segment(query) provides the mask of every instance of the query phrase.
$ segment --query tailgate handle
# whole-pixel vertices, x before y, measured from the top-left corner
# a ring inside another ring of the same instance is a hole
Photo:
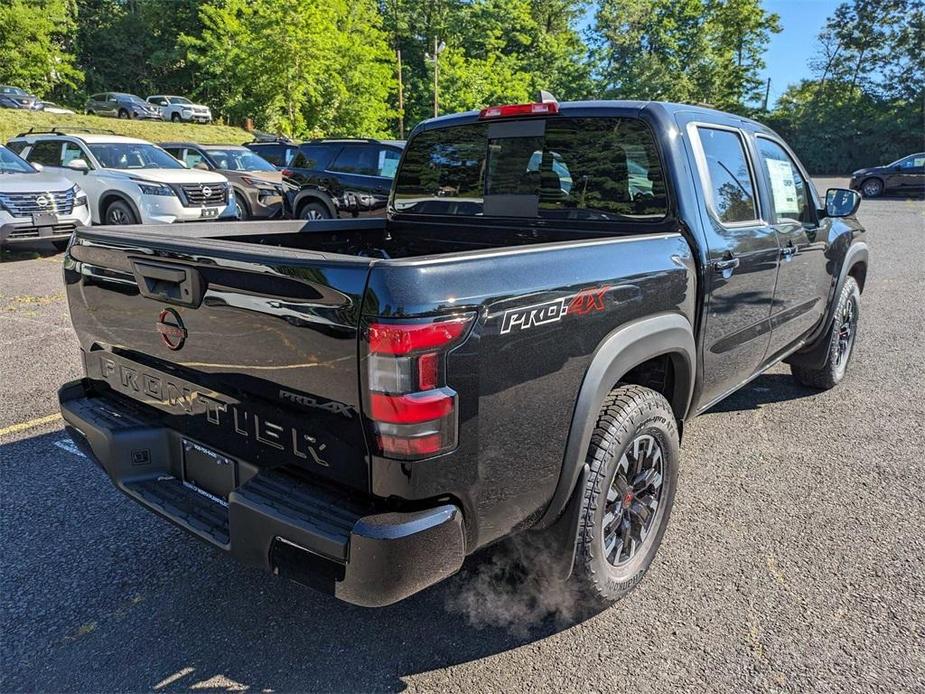
[[[202,295],[202,281],[199,272],[194,268],[182,266],[138,261],[133,260],[132,265],[137,285],[141,294],[146,297],[169,303],[197,307],[201,303]]]

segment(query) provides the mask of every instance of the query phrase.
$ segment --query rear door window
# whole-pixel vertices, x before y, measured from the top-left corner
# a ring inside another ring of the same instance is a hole
[[[410,142],[395,185],[394,207],[397,212],[416,214],[445,214],[528,217],[565,220],[602,221],[658,220],[666,216],[668,203],[663,171],[652,133],[641,120],[630,118],[553,118],[545,119],[545,126],[525,120],[521,129],[514,120],[493,129],[488,122],[430,131],[420,134]]]
[[[351,145],[343,148],[329,168],[335,172],[369,176],[379,176],[379,150],[376,146],[364,145],[357,146]]]
[[[35,143],[31,149],[28,156],[28,160],[33,163],[38,163],[47,166],[58,167],[62,166],[62,160],[61,156],[62,148],[62,143],[59,139],[55,141],[40,141]]]
[[[731,224],[753,221],[758,219],[755,190],[742,137],[736,131],[700,126],[697,129],[706,164],[708,178],[706,182],[711,204],[721,223]]]

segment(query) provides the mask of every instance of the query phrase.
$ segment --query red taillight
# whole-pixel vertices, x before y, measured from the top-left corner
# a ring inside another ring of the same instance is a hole
[[[471,318],[464,317],[433,323],[374,323],[369,326],[368,336],[370,352],[376,354],[405,355],[410,352],[444,346],[460,337],[469,325]]]
[[[534,103],[492,106],[481,110],[479,117],[483,119],[497,118],[521,116],[558,114],[558,103],[553,101],[549,102],[538,102]]]
[[[369,354],[367,360],[368,413],[373,423],[381,455],[410,461],[449,451],[456,446],[457,435],[456,408],[457,394],[444,383],[443,365],[445,353],[463,338],[472,322],[472,315],[411,321],[388,321],[380,319],[368,326],[366,333]]]

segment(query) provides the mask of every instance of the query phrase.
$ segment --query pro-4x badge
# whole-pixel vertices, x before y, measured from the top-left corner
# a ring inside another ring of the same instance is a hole
[[[604,311],[605,307],[604,298],[612,286],[607,285],[602,287],[583,290],[572,296],[551,301],[505,311],[502,321],[501,334],[506,334],[515,329],[523,330],[536,326],[549,324],[559,321],[566,315],[575,315],[580,316]]]

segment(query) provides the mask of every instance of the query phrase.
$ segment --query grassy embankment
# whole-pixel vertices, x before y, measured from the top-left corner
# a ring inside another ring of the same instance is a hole
[[[206,144],[241,144],[252,139],[250,134],[241,128],[217,125],[205,125],[174,123],[163,121],[135,121],[84,115],[60,115],[9,109],[0,109],[0,143],[4,144],[11,138],[31,128],[38,130],[47,130],[53,127],[64,128],[94,128],[111,130],[116,134],[140,138],[154,142],[177,141],[191,141]]]

